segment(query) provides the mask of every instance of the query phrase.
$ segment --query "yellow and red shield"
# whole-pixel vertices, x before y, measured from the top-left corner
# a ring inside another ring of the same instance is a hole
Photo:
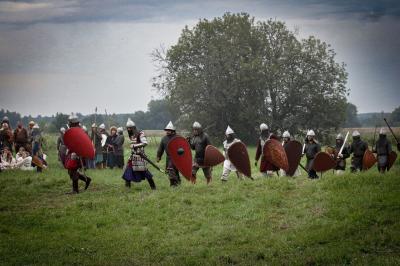
[[[266,160],[275,166],[279,168],[284,170],[286,173],[289,169],[289,165],[287,156],[285,150],[282,145],[278,140],[274,139],[269,139],[265,144],[263,149],[263,153],[265,157]]]

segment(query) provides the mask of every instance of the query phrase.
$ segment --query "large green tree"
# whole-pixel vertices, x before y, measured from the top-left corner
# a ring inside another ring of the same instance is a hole
[[[185,26],[176,45],[171,46],[165,53],[159,50],[154,50],[153,57],[159,67],[159,75],[155,77],[153,84],[177,110],[181,126],[187,127],[195,120],[201,121],[212,136],[221,136],[229,123],[243,139],[251,139],[259,123],[267,122],[273,130],[281,130],[289,129],[293,134],[311,127],[320,132],[336,128],[341,124],[345,116],[346,96],[348,92],[345,85],[347,78],[344,64],[340,64],[335,61],[335,54],[329,45],[313,37],[299,41],[294,32],[290,31],[283,22],[273,20],[257,22],[247,14],[227,14],[212,20],[201,19],[191,30]]]
[[[343,127],[352,128],[357,127],[361,127],[361,124],[357,116],[358,110],[357,112],[357,107],[353,104],[349,102],[348,102],[346,106],[346,116],[345,120],[343,124]]]

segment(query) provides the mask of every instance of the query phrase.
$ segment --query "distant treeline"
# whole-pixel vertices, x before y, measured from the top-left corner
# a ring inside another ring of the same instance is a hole
[[[148,111],[138,111],[128,114],[111,114],[105,115],[105,113],[99,114],[82,115],[81,113],[76,113],[80,119],[82,124],[89,128],[96,121],[97,126],[104,123],[108,129],[111,126],[125,126],[128,118],[131,118],[137,125],[141,129],[163,129],[167,122],[174,119],[169,110],[167,100],[151,100],[148,105]],[[69,114],[57,113],[52,116],[42,116],[40,115],[36,117],[28,116],[22,116],[18,113],[2,109],[0,111],[0,118],[7,116],[9,119],[12,127],[15,128],[18,122],[21,121],[26,126],[31,121],[38,123],[41,129],[46,132],[57,132],[62,127],[66,127],[68,120]]]
[[[111,126],[125,126],[127,119],[130,118],[142,129],[155,130],[162,130],[171,119],[174,123],[178,118],[174,116],[168,103],[167,100],[162,99],[160,100],[150,100],[147,111],[139,111],[129,114],[112,114],[108,115],[102,114],[98,114],[84,115],[77,113],[83,124],[88,128],[96,121],[97,125],[104,123],[108,129]],[[383,118],[387,118],[390,123],[393,127],[400,127],[400,107],[396,108],[393,112],[389,113],[380,112],[372,113],[364,113],[358,114],[356,106],[348,102],[346,110],[346,120],[343,122],[342,127],[349,128],[384,126]],[[69,114],[58,113],[52,116],[40,116],[35,117],[29,116],[22,116],[16,112],[0,109],[0,118],[7,116],[10,120],[12,127],[15,128],[19,120],[26,126],[30,121],[35,121],[45,132],[57,132],[61,127],[65,127],[68,122],[68,118]]]

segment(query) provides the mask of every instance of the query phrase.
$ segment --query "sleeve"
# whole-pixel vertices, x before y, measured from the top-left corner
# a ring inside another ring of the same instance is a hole
[[[147,145],[148,144],[147,139],[143,131],[142,133],[141,131],[140,136],[140,142],[144,144],[145,145]]]
[[[261,148],[261,143],[259,139],[257,143],[257,148],[255,158],[256,161],[258,161],[261,156],[262,153]]]
[[[122,146],[122,145],[124,141],[124,140],[123,136],[118,136],[112,141],[112,145],[117,146]]]
[[[206,142],[206,146],[209,145],[211,145],[211,143],[210,139],[208,135],[205,135],[206,139],[205,144]]]
[[[343,159],[347,159],[346,158],[350,157],[349,149],[350,148],[345,146],[343,149],[342,153],[343,157]]]
[[[193,137],[189,137],[188,140],[190,146],[192,150],[195,150],[195,146],[194,139]]]
[[[165,142],[164,138],[163,138],[160,143],[157,151],[157,158],[161,158],[164,152],[165,148],[164,142]]]
[[[57,142],[57,150],[59,150],[61,142],[61,137],[58,137]]]

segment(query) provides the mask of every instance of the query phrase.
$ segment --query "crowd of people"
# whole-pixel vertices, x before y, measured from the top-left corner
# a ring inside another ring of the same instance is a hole
[[[123,149],[124,141],[123,128],[113,126],[112,125],[108,133],[107,131],[104,122],[98,126],[94,122],[91,126],[91,132],[89,133],[86,126],[79,123],[79,126],[82,128],[92,141],[95,151],[95,159],[85,159],[85,169],[104,169],[108,168],[113,169],[114,167],[123,168],[124,164],[124,147]],[[67,148],[64,143],[64,135],[67,129],[63,127],[60,130],[60,134],[57,140],[58,159],[64,166],[67,152]]]
[[[28,126],[26,129],[22,123],[19,121],[15,130],[12,129],[10,122],[6,115],[1,121],[0,136],[0,170],[20,169],[21,170],[35,170],[41,172],[43,168],[47,168],[46,156],[43,152],[42,147],[43,139],[40,130],[39,125],[33,121],[29,122]]]
[[[90,186],[91,178],[85,175],[84,169],[124,168],[122,176],[126,186],[130,187],[132,182],[139,182],[147,180],[152,190],[157,188],[152,175],[147,166],[150,163],[157,167],[145,154],[145,148],[148,143],[144,131],[138,130],[135,123],[129,118],[126,124],[126,129],[130,145],[131,153],[127,162],[124,162],[124,128],[111,126],[108,133],[104,124],[97,126],[94,122],[89,133],[86,127],[80,123],[78,117],[72,114],[69,118],[68,128],[61,128],[57,143],[58,157],[63,166],[68,170],[72,183],[72,193],[79,193],[78,180],[85,181],[85,190]],[[8,118],[4,116],[0,133],[1,155],[0,170],[15,169],[40,171],[47,166],[46,157],[42,150],[42,137],[37,123],[30,122],[27,129],[19,122],[16,129],[12,131]],[[342,134],[336,135],[336,142],[330,155],[335,158],[336,165],[333,170],[338,174],[342,174],[346,167],[346,159],[352,155],[350,170],[354,172],[363,170],[363,157],[368,148],[368,144],[362,140],[359,132],[355,129],[352,133],[352,144],[347,144]],[[212,179],[212,167],[204,165],[206,147],[212,143],[199,122],[194,122],[192,126],[192,134],[186,139],[190,147],[195,152],[192,167],[192,173],[189,182],[196,183],[198,169],[202,169],[207,185]],[[283,140],[282,147],[288,145],[293,139],[287,130],[280,136],[271,132],[267,124],[261,123],[254,163],[257,167],[260,160],[259,170],[263,176],[271,176],[277,174],[281,176],[287,173],[266,159],[264,147],[269,139]],[[171,121],[164,127],[165,135],[161,140],[156,155],[156,162],[159,162],[165,153],[165,172],[169,179],[171,188],[181,185],[180,172],[171,158],[167,148],[170,141],[177,135],[175,127]],[[67,130],[73,127],[81,127],[92,142],[95,155],[93,159],[81,158],[73,152],[69,151],[64,142],[64,136]],[[306,157],[306,164],[304,168],[310,180],[319,178],[313,167],[314,158],[321,150],[321,145],[316,139],[316,133],[312,130],[308,130],[303,148],[302,155]],[[226,130],[223,145],[225,159],[220,180],[226,183],[231,172],[234,172],[239,179],[243,179],[242,175],[228,157],[228,149],[235,143],[240,141],[232,128],[228,126]],[[378,171],[383,173],[389,169],[389,156],[392,151],[390,142],[386,136],[386,131],[383,127],[379,133],[379,139],[372,148],[372,152],[376,153]],[[294,175],[299,176],[301,172],[297,169]],[[16,151],[15,158],[12,151]]]

